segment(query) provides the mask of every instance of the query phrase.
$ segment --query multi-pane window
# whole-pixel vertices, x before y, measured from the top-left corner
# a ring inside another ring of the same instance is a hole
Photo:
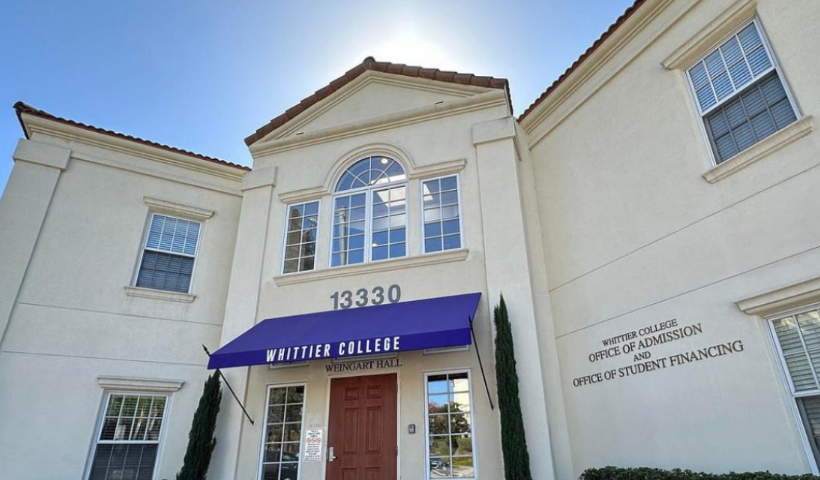
[[[769,136],[796,120],[796,115],[772,56],[766,45],[756,20],[752,21],[688,70],[688,76],[695,94],[699,110],[704,119],[706,129],[717,163],[720,163]]]
[[[262,452],[262,468],[260,474],[261,480],[298,480],[300,460],[300,450],[302,435],[304,400],[305,389],[304,385],[293,386],[271,387],[269,393]]]
[[[788,378],[791,392],[794,397],[804,423],[805,430],[816,460],[820,461],[820,379],[820,320],[820,310],[815,308],[806,311],[772,320],[771,325],[781,356],[783,366]]]
[[[319,202],[314,201],[288,206],[288,219],[287,219],[283,268],[283,273],[290,273],[313,270],[315,265],[316,242],[317,238]]]
[[[380,156],[374,156],[359,160],[344,172],[336,186],[333,207],[333,215],[331,249],[331,266],[336,266],[361,263],[374,260],[402,257],[406,255],[406,184],[406,175],[400,164],[392,159]]]
[[[200,223],[158,214],[152,214],[150,225],[144,248],[136,281],[136,286],[161,290],[166,290],[187,293],[190,287],[200,230]]]
[[[372,191],[372,221],[371,225],[372,237],[372,251],[371,260],[379,260],[402,257],[406,256],[406,185]]]
[[[461,244],[458,180],[456,175],[441,178],[422,181],[424,244],[424,251],[427,253],[460,248]]]
[[[108,395],[96,443],[93,460],[88,480],[152,480],[154,472],[162,427],[164,421],[167,397],[162,395],[116,394],[112,393]]]
[[[430,374],[426,376],[426,391],[428,418],[427,424],[428,464],[428,478],[475,478],[475,462],[473,454],[473,441],[470,384],[469,374],[465,372],[458,373]]]
[[[362,263],[365,258],[366,206],[367,192],[335,198],[334,203],[334,215],[332,231],[333,235],[332,241],[331,266]]]

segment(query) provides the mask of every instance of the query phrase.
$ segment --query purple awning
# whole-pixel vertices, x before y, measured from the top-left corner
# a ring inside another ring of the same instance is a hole
[[[342,310],[337,310],[264,320],[212,354],[208,365],[209,369],[276,363],[391,353],[403,351],[471,345],[470,319],[475,315],[481,293],[459,295]]]

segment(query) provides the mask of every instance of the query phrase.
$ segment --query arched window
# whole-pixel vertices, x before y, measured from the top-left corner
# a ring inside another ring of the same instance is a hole
[[[382,156],[372,156],[357,161],[342,174],[336,186],[333,207],[332,241],[331,248],[331,266],[346,265],[406,256],[406,175],[401,165],[393,159]]]

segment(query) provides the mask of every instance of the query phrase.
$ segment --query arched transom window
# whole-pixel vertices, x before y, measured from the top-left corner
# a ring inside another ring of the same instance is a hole
[[[406,192],[407,188],[405,171],[397,161],[383,156],[372,156],[357,161],[342,174],[336,186],[334,198],[331,255],[331,266],[346,265],[406,256]]]

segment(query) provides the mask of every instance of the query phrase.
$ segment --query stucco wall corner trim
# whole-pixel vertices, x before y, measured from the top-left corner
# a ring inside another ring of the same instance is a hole
[[[440,176],[448,175],[460,172],[464,169],[467,163],[465,158],[460,159],[445,161],[427,165],[418,166],[414,171],[409,174],[409,179],[415,179]]]
[[[66,170],[72,152],[70,149],[39,142],[33,140],[21,139],[18,143],[12,157],[15,162],[22,161],[36,164],[61,170]]]
[[[132,297],[175,302],[184,303],[191,303],[196,299],[196,295],[178,292],[165,291],[131,286],[125,286],[124,290],[127,296]]]
[[[164,392],[168,393],[175,392],[181,389],[185,382],[180,380],[142,378],[114,376],[100,376],[97,378],[99,386],[108,390],[133,390],[153,392]]]
[[[473,126],[472,133],[473,144],[476,145],[513,138],[516,134],[515,121],[512,116],[508,117],[477,124]]]
[[[767,316],[820,302],[820,276],[805,281],[787,286],[738,301],[736,304],[740,310],[749,315]]]
[[[735,156],[721,163],[702,175],[706,181],[713,184],[733,174],[812,132],[814,128],[812,116],[806,116]]]
[[[242,182],[241,189],[243,192],[249,190],[262,187],[271,186],[275,186],[276,182],[277,168],[274,166],[268,166],[254,169],[244,175]]]
[[[405,269],[415,267],[432,265],[466,260],[469,256],[469,249],[459,249],[408,257],[340,267],[277,276],[273,278],[277,286],[281,286],[342,277]]]
[[[160,213],[168,213],[174,215],[190,218],[196,220],[203,221],[213,216],[214,212],[213,210],[187,205],[176,202],[160,199],[152,197],[144,196],[143,201],[151,210]]]
[[[680,70],[688,67],[722,39],[753,17],[756,11],[758,0],[737,0],[731,4],[719,15],[666,57],[661,63],[664,68],[671,70]]]

